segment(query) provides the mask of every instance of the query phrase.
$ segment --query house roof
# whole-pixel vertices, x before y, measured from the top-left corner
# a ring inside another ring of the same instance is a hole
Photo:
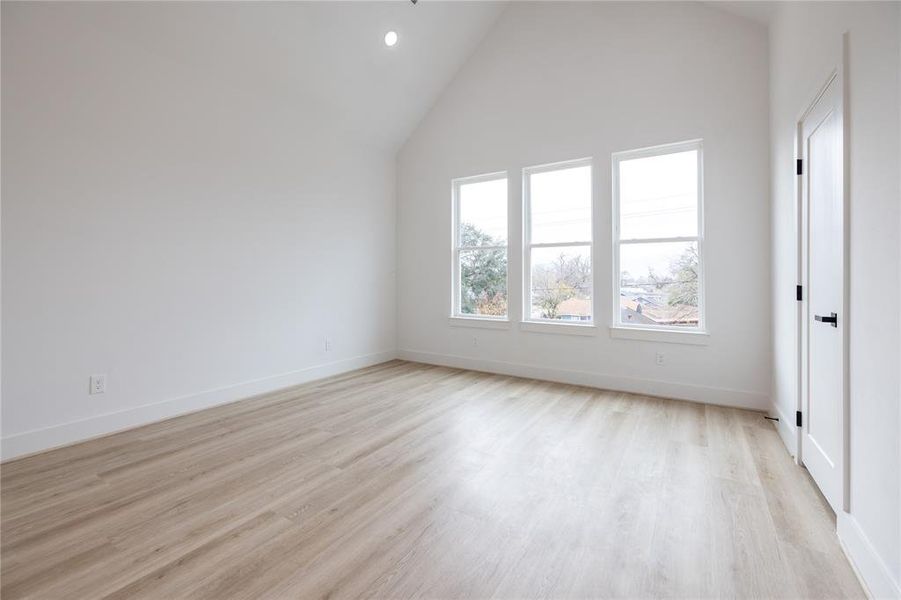
[[[589,299],[583,298],[571,298],[562,302],[561,302],[557,309],[557,314],[564,315],[568,315],[591,316],[591,303]]]
[[[663,324],[693,323],[698,321],[699,314],[697,307],[687,306],[654,305],[643,303],[634,299],[621,298],[621,307],[640,314],[656,323]]]

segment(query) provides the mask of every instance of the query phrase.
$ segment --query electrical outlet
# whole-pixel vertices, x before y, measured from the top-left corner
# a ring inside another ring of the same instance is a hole
[[[665,364],[664,355],[663,353],[659,352],[657,352],[655,356],[655,361],[658,366],[662,366]]]
[[[331,339],[327,337],[324,341],[324,348],[326,352],[330,352],[332,349],[332,341]]]
[[[92,395],[97,394],[101,394],[105,393],[106,381],[106,376],[102,374],[97,375],[93,375],[90,377],[89,392]]]

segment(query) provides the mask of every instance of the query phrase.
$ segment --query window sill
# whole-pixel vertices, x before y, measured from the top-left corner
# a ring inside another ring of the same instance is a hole
[[[523,321],[519,325],[521,331],[548,334],[561,334],[570,335],[593,336],[597,334],[597,327],[593,324],[585,324],[530,321]]]
[[[510,329],[512,323],[507,319],[477,317],[471,317],[453,316],[448,318],[449,326],[460,327],[465,327],[491,329]]]
[[[709,333],[702,331],[680,331],[632,327],[610,326],[610,334],[612,338],[669,343],[696,345],[709,345]]]

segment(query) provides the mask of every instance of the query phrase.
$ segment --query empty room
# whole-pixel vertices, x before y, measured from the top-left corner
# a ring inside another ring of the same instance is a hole
[[[0,599],[526,599],[901,598],[901,2],[679,1],[1,1],[0,278]]]

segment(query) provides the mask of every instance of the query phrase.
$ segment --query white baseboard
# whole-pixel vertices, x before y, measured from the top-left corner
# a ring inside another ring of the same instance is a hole
[[[773,404],[770,408],[770,414],[775,416],[780,419],[775,424],[778,433],[790,455],[797,460],[798,453],[797,449],[798,435],[798,429],[795,424],[795,420],[786,415],[777,405]]]
[[[846,555],[870,598],[881,599],[896,599],[901,598],[901,584],[894,579],[888,567],[876,551],[854,517],[848,513],[840,512],[837,518],[837,534]]]
[[[769,398],[761,393],[628,377],[592,372],[562,369],[549,367],[434,353],[407,349],[398,351],[398,358],[410,361],[522,377],[532,378],[604,389],[687,400],[704,403],[763,411],[769,408]]]
[[[53,426],[24,432],[4,437],[0,446],[0,455],[4,461],[45,450],[78,442],[208,408],[236,401],[315,380],[392,360],[397,356],[393,350],[376,353],[313,366],[290,372],[145,405]]]

